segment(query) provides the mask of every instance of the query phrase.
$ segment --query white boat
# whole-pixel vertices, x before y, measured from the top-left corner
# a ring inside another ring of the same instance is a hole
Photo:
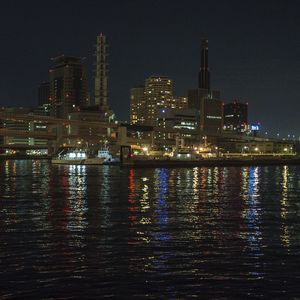
[[[98,155],[97,157],[104,159],[104,160],[103,164],[107,164],[109,165],[116,164],[117,164],[121,161],[117,158],[114,158],[110,153],[108,149],[104,148],[105,149],[101,149],[98,151]]]
[[[64,150],[59,153],[57,157],[52,158],[51,163],[56,164],[62,164],[81,165],[101,165],[104,163],[105,159],[97,156],[98,157],[88,157],[85,151],[81,150],[75,150],[67,149],[69,150]]]

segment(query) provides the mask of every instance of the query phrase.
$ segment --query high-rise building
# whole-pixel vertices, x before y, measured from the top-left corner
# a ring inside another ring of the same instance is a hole
[[[234,101],[235,102],[225,104],[224,107],[224,130],[229,130],[233,131],[242,132],[246,131],[248,127],[248,104],[246,103],[241,103]]]
[[[201,65],[199,75],[199,82],[198,87],[201,89],[206,89],[209,93],[210,91],[210,74],[208,66],[208,41],[209,40],[205,39],[203,41],[202,39],[201,56]]]
[[[130,123],[133,124],[138,124],[143,125],[145,121],[146,108],[145,103],[144,88],[145,87],[141,86],[140,87],[136,87],[131,89],[130,92]]]
[[[60,118],[67,118],[68,114],[74,111],[79,110],[81,106],[85,106],[89,105],[88,100],[86,70],[81,58],[64,56],[61,56],[53,59],[53,65],[49,71],[50,87],[50,94],[51,114]]]
[[[210,75],[208,63],[208,40],[204,39],[206,40],[202,40],[201,55],[201,64],[199,73],[198,88],[194,89],[188,91],[188,108],[198,110],[199,114],[199,129],[202,134],[211,135],[219,134],[223,128],[223,103],[220,99],[220,92],[218,91],[211,90],[210,79]]]
[[[172,80],[165,76],[151,76],[145,80],[145,84],[144,87],[138,87],[130,89],[130,118],[131,124],[135,124],[153,126],[157,126],[157,113],[160,108],[170,108],[174,107],[178,109],[179,105],[184,105],[184,101],[187,102],[186,98],[184,99],[180,98],[177,99],[173,98],[173,87]]]
[[[41,106],[45,104],[49,104],[50,92],[50,83],[48,82],[43,82],[39,85],[38,92],[38,106]]]
[[[96,58],[95,71],[95,88],[94,92],[95,98],[95,105],[99,106],[99,109],[104,112],[108,110],[108,67],[107,60],[108,50],[108,46],[106,36],[101,33],[97,37],[95,54]]]
[[[209,94],[207,94],[205,89],[196,89],[188,91],[188,109],[195,109],[199,111],[200,120],[199,121],[199,130],[205,134],[219,134],[223,127],[223,102],[219,98],[219,92],[212,92]]]
[[[133,124],[141,124],[139,125],[149,124],[149,116],[148,118],[149,108],[157,113],[160,108],[177,109],[188,109],[188,101],[187,97],[182,96],[172,97],[172,89],[168,83],[168,81],[163,83],[157,84],[158,82],[156,80],[154,85],[150,81],[148,77],[147,81],[148,83],[147,87],[148,94],[148,98],[146,95],[144,86],[135,87],[130,90],[130,123]],[[164,95],[164,90],[165,92],[166,95]]]
[[[200,122],[199,120],[200,127],[200,131],[207,135],[217,135],[221,133],[223,128],[223,103],[221,100],[212,98],[213,97],[206,97],[201,100],[200,115]]]
[[[157,124],[157,111],[161,108],[167,108],[171,106],[173,95],[173,85],[172,80],[165,76],[152,76],[147,78],[145,82],[145,89],[144,93],[145,99],[145,125],[156,126]]]

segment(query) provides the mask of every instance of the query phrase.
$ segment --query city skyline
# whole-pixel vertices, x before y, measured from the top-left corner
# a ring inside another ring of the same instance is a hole
[[[300,134],[297,116],[299,92],[297,88],[297,77],[300,73],[296,64],[298,40],[294,35],[299,25],[294,17],[297,6],[293,1],[290,6],[273,2],[272,8],[267,5],[247,2],[248,16],[245,9],[235,1],[231,1],[226,5],[220,1],[212,1],[217,5],[214,11],[217,23],[208,22],[213,15],[210,9],[213,5],[191,1],[185,7],[173,2],[167,19],[161,18],[167,9],[168,0],[162,4],[156,2],[151,6],[133,1],[126,3],[114,0],[111,4],[89,1],[80,9],[73,3],[73,12],[67,13],[68,0],[61,4],[61,10],[56,16],[56,21],[49,25],[45,24],[55,10],[49,3],[43,11],[41,5],[31,0],[25,4],[17,0],[2,6],[2,22],[9,21],[3,36],[5,42],[2,51],[2,65],[0,98],[2,106],[14,105],[33,106],[37,104],[37,87],[43,81],[48,79],[48,70],[51,64],[50,58],[61,54],[87,57],[87,61],[90,94],[93,89],[92,67],[95,35],[102,32],[107,36],[110,49],[110,98],[109,103],[119,119],[129,119],[130,88],[143,83],[144,79],[152,75],[166,75],[174,81],[174,94],[186,96],[188,90],[197,87],[197,75],[200,69],[200,60],[201,40],[205,38],[209,40],[209,59],[212,89],[220,90],[222,101],[231,102],[235,97],[240,101],[249,103],[249,121],[260,121],[266,129],[274,133],[280,130],[280,135],[294,134],[297,138]],[[201,15],[202,20],[195,22],[193,9],[202,7],[203,11],[208,11],[207,15]],[[106,12],[101,21],[96,20],[93,10],[101,6]],[[90,22],[85,26],[83,19],[78,21],[89,10]],[[282,20],[275,36],[273,28],[277,23],[279,14]],[[157,18],[149,25],[146,21],[150,19],[155,10]],[[182,9],[182,19],[175,13]],[[179,27],[185,34],[177,35]],[[224,20],[228,22],[223,27],[219,27]],[[19,89],[14,88],[17,80]],[[191,13],[191,21],[186,17]],[[135,20],[130,19],[134,13]],[[39,23],[44,25],[37,29]],[[288,24],[283,22],[289,18]],[[234,6],[234,12],[229,11]],[[232,27],[236,29],[229,32]],[[288,50],[285,45],[290,45]]]

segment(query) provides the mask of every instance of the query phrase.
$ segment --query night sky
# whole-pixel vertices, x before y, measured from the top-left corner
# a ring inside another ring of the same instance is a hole
[[[209,39],[209,62],[212,88],[220,90],[224,103],[236,99],[249,103],[249,116],[251,122],[260,121],[263,126],[263,130],[273,134],[279,132],[281,137],[288,134],[293,134],[298,138],[300,134],[299,112],[300,106],[300,1],[207,1],[161,1],[128,1],[87,1],[1,1],[0,8],[1,48],[0,89],[0,102],[2,106],[35,106],[37,102],[37,88],[39,83],[48,79],[48,70],[51,63],[50,58],[62,54],[86,57],[86,62],[89,72],[90,92],[93,86],[92,73],[93,54],[96,35],[101,32],[107,35],[110,46],[109,66],[110,70],[110,103],[118,118],[122,120],[129,119],[129,88],[145,83],[144,79],[151,75],[166,75],[174,80],[174,95],[187,95],[187,90],[196,87],[200,60],[201,39],[205,38]]]

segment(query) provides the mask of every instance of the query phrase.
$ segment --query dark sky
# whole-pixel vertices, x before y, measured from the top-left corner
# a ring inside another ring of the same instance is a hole
[[[0,77],[0,103],[4,106],[34,106],[37,102],[37,86],[42,81],[47,80],[50,58],[61,54],[87,57],[86,61],[89,72],[90,87],[92,88],[92,61],[96,34],[102,32],[107,35],[110,45],[110,104],[121,121],[129,118],[129,89],[144,82],[145,78],[151,75],[166,75],[173,79],[175,95],[186,95],[188,89],[196,87],[200,58],[201,38],[209,38],[209,61],[213,88],[221,90],[222,99],[227,103],[234,98],[249,103],[249,114],[251,122],[260,121],[266,131],[282,135],[293,134],[298,138],[300,134],[299,114],[300,108],[300,1],[264,1],[196,0],[176,1],[160,0],[86,1],[24,1],[5,0],[0,3],[1,60]]]

